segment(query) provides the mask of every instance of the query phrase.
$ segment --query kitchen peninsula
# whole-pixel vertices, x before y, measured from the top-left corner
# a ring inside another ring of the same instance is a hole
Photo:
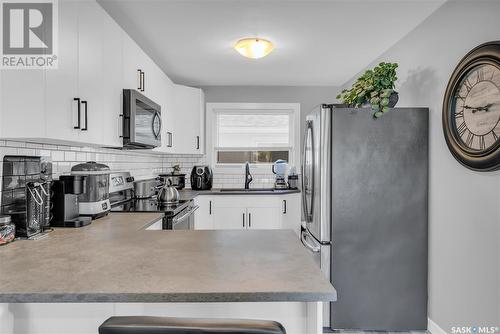
[[[71,334],[71,328],[79,328],[79,332],[94,332],[98,325],[108,317],[114,315],[151,315],[272,319],[282,322],[290,333],[321,333],[321,302],[336,301],[336,291],[323,276],[292,230],[214,231],[148,231],[146,227],[160,218],[158,213],[113,213],[80,229],[56,229],[43,239],[32,241],[18,241],[0,249],[2,268],[0,279],[0,313],[1,333],[12,333],[21,325],[29,333],[64,331]],[[67,322],[78,326],[62,326]],[[55,316],[59,321],[47,321]]]

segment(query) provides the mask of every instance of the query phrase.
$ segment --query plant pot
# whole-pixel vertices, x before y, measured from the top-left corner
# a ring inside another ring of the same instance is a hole
[[[390,96],[389,98],[389,102],[388,107],[390,108],[394,108],[397,103],[399,99],[399,96],[397,92],[393,92]]]

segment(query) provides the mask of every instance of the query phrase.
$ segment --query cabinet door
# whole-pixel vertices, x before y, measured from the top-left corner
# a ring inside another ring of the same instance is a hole
[[[246,211],[245,207],[237,207],[227,206],[229,207],[221,206],[213,206],[213,223],[214,229],[231,229],[229,230],[238,229],[246,229],[248,223],[246,215]]]
[[[103,75],[106,71],[103,60],[105,56],[103,46],[105,42],[102,37],[103,29],[102,23],[104,16],[103,11],[96,2],[79,1],[78,40],[78,82],[79,96],[82,100],[82,105],[81,120],[82,126],[80,136],[81,141],[90,144],[99,144],[102,142],[103,134],[102,130],[104,126],[101,115],[104,111],[100,105],[104,98],[104,94],[103,89],[106,83],[102,81]]]
[[[141,86],[141,79],[138,71],[143,69],[140,63],[141,55],[141,50],[135,42],[127,33],[123,31],[122,34],[122,39],[123,43],[122,47],[123,53],[123,89],[129,89],[140,90]]]
[[[99,102],[99,107],[95,110],[100,113],[103,126],[101,130],[103,138],[102,145],[107,146],[122,146],[122,118],[119,116],[122,112],[123,97],[122,93],[123,89],[122,73],[123,67],[122,38],[122,31],[119,25],[101,8],[102,16],[102,21],[103,61],[102,65],[104,69],[100,74],[103,85],[101,86],[102,97]]]
[[[282,214],[282,228],[287,229],[293,229],[300,237],[301,215],[301,201],[300,193],[285,195],[281,196]]]
[[[0,98],[0,125],[1,129],[0,133],[2,138],[43,138],[45,134],[44,86],[45,70],[13,70],[1,70],[0,77],[2,90]]]
[[[64,141],[79,141],[82,124],[78,122],[78,109],[79,103],[74,99],[79,97],[78,88],[78,17],[79,3],[75,2],[61,1],[58,6],[59,16],[59,60],[57,69],[47,70],[45,79],[46,91],[45,105],[46,115],[45,123],[46,131],[46,138]]]
[[[212,206],[212,197],[203,195],[204,196],[197,196],[194,200],[195,205],[200,206],[195,212],[194,216],[195,218],[194,229],[214,229],[213,223]]]
[[[198,140],[198,145],[196,153],[203,154],[205,154],[205,130],[206,124],[205,101],[205,96],[203,90],[199,89],[198,91],[199,97],[199,108],[198,112],[199,118],[199,125],[197,129],[198,133],[197,132]]]
[[[173,112],[175,113],[174,135],[174,152],[181,154],[195,154],[200,153],[202,147],[200,130],[202,122],[202,116],[200,111],[201,103],[201,89],[179,85],[174,85],[174,108]]]
[[[281,215],[280,208],[276,207],[253,207],[251,208],[247,208],[248,216],[248,228],[253,229],[282,229],[282,219]]]

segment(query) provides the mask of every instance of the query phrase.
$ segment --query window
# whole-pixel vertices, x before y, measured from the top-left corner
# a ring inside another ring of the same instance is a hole
[[[283,159],[294,165],[298,156],[295,151],[298,147],[298,142],[296,136],[299,136],[298,125],[299,104],[222,104],[207,104],[207,111],[212,132],[212,142],[209,148],[212,152],[213,166],[235,166],[240,165],[248,161],[253,164],[260,165],[268,165],[279,159]]]

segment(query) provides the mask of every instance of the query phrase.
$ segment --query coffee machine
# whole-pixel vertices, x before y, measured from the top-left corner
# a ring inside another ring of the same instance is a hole
[[[288,167],[288,165],[287,161],[283,160],[279,159],[281,160],[276,160],[272,167],[272,171],[275,175],[275,179],[274,188],[278,190],[288,189],[288,185],[285,179],[285,175],[287,171]]]
[[[51,222],[51,226],[56,227],[81,227],[90,224],[92,220],[91,217],[79,215],[79,201],[78,197],[85,192],[86,186],[86,176],[78,175],[65,175],[59,177],[59,180],[54,181],[52,187],[54,208],[52,208],[53,218]]]

